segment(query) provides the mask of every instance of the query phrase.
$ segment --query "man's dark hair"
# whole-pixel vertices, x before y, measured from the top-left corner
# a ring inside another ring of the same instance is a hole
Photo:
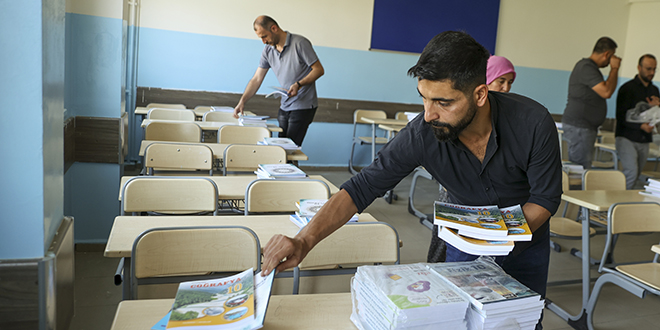
[[[259,17],[255,20],[254,25],[258,25],[265,29],[269,30],[273,25],[277,26],[279,28],[278,24],[274,19],[269,16],[264,15]]]
[[[617,45],[615,41],[608,37],[602,37],[600,38],[599,38],[595,46],[594,45],[593,53],[597,53],[601,54],[608,51],[615,51],[618,46]]]
[[[638,62],[638,65],[641,66],[642,66],[642,63],[645,58],[650,58],[654,60],[656,60],[656,57],[654,55],[650,54],[645,54],[641,56]]]
[[[418,78],[435,81],[448,80],[452,82],[452,88],[467,94],[473,91],[478,85],[486,83],[486,76],[487,62],[490,55],[485,48],[465,32],[451,31],[446,31],[435,36],[425,47],[416,65],[408,69],[408,75]]]

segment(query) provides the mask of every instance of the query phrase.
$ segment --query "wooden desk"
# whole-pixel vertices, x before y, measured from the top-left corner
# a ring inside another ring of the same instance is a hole
[[[231,176],[194,176],[194,178],[208,178],[214,181],[218,187],[219,193],[218,200],[240,200],[244,199],[247,186],[251,182],[257,179],[257,175],[233,175]],[[320,180],[326,183],[330,190],[331,195],[333,195],[340,191],[338,187],[337,187],[321,175],[309,175],[309,179],[316,180]],[[119,195],[119,200],[121,200],[123,187],[128,180],[135,176],[123,176],[121,179]]]
[[[372,162],[375,158],[376,138],[376,125],[380,125],[382,124],[389,125],[393,125],[404,126],[408,124],[408,120],[400,120],[387,118],[385,119],[380,119],[365,117],[361,117],[360,119],[365,122],[371,124],[372,128]]]
[[[166,143],[189,144],[202,144],[208,146],[212,150],[214,158],[222,160],[224,155],[224,151],[229,144],[217,143],[211,143],[201,142],[197,143],[187,142],[161,141],[151,140],[142,140],[140,145],[139,156],[144,156],[145,150],[150,143]],[[305,161],[308,160],[308,156],[300,150],[294,150],[292,151],[287,151],[287,160]]]
[[[148,115],[149,108],[145,107],[136,107],[134,113],[136,115],[140,115],[144,116]],[[189,110],[193,110],[195,113],[196,117],[200,118],[201,119],[203,117],[204,113],[208,112],[210,110],[192,109],[187,109]],[[245,116],[246,115],[254,115],[254,113],[250,111],[244,111]]]
[[[268,308],[264,323],[263,330],[296,330],[319,329],[346,329],[355,330],[356,328],[349,319],[352,310],[351,293],[333,293],[331,294],[274,295],[270,297]],[[119,303],[112,325],[110,330],[140,330],[149,329],[165,316],[172,306],[174,299],[147,299],[143,300],[126,300]]]
[[[615,144],[611,143],[601,143],[597,142],[596,144],[595,142],[595,146],[599,151],[603,151],[611,154],[612,156],[613,165],[615,170],[618,170],[618,156],[616,150]]]
[[[394,136],[397,133],[405,127],[405,125],[391,124],[380,124],[379,123],[378,128],[385,130],[387,133],[387,140],[390,141]]]
[[[246,226],[254,231],[263,247],[274,235],[281,234],[292,237],[299,231],[298,227],[289,220],[289,215],[252,215],[248,216],[238,215],[236,216],[119,216],[115,218],[104,252],[104,257],[117,258],[126,258],[123,264],[123,297],[130,297],[130,271],[131,265],[130,261],[133,243],[140,234],[148,229],[170,227],[227,226],[231,225]],[[363,222],[378,221],[368,213],[359,214],[358,221]]]
[[[202,121],[195,121],[194,123],[198,124],[203,130],[210,131],[218,131],[222,127],[226,125],[238,125],[235,123],[222,122]],[[186,123],[186,121],[171,120],[157,119],[143,119],[140,127],[146,127],[149,123],[154,122],[175,122]],[[271,124],[267,124],[267,129],[272,132],[283,132],[282,128],[276,125]]]
[[[582,236],[582,311],[576,316],[572,315],[553,303],[549,303],[546,307],[568,322],[575,322],[583,325],[585,330],[587,328],[585,314],[586,307],[590,296],[590,246],[589,223],[589,214],[588,210],[599,211],[607,211],[612,204],[623,202],[635,202],[650,201],[657,202],[658,200],[652,197],[640,195],[638,190],[571,190],[563,192],[562,200],[577,205],[581,208]]]

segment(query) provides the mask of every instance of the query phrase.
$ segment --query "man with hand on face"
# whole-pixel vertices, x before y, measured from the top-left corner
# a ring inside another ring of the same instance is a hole
[[[639,102],[647,102],[642,105],[646,108],[660,105],[660,93],[658,89],[652,82],[655,73],[657,62],[655,57],[650,54],[645,54],[639,60],[637,68],[639,73],[631,80],[621,86],[617,96],[617,105],[616,116],[617,124],[615,133],[616,139],[615,143],[618,156],[623,168],[623,172],[626,178],[626,189],[633,189],[638,177],[646,162],[649,151],[649,144],[652,140],[652,132],[654,127],[646,123],[635,123],[626,121],[626,113],[630,110],[635,108]]]
[[[590,57],[578,61],[569,77],[568,98],[562,119],[563,136],[567,143],[569,161],[582,165],[586,170],[591,168],[598,128],[604,122],[607,112],[606,100],[612,96],[617,86],[618,75],[621,59],[614,55],[618,44],[608,37],[601,37],[597,42]],[[608,65],[612,66],[607,80],[604,80],[599,69],[607,67]]]
[[[558,209],[561,193],[561,167],[557,131],[551,115],[542,105],[526,97],[509,93],[488,93],[486,82],[486,69],[489,52],[466,33],[450,31],[435,36],[424,49],[417,63],[407,72],[418,79],[417,89],[423,101],[425,111],[414,119],[381,150],[375,161],[341,186],[341,190],[326,203],[307,226],[292,238],[281,235],[274,236],[265,247],[263,268],[266,275],[274,270],[280,271],[297,266],[314,246],[344,224],[355,212],[361,212],[378,197],[394,187],[418,166],[423,166],[447,190],[450,202],[465,205],[497,205],[501,208],[520,204],[533,233],[532,242],[517,242],[513,251],[507,256],[494,259],[512,276],[541,295],[545,295],[550,251],[548,218]],[[448,244],[446,261],[475,260],[478,256],[466,254]]]
[[[244,111],[245,103],[254,96],[264,80],[269,68],[272,68],[281,86],[288,89],[287,95],[281,97],[281,104],[278,114],[278,123],[283,130],[278,137],[288,137],[299,146],[301,146],[309,126],[313,120],[318,104],[315,81],[324,74],[324,70],[309,40],[302,36],[290,33],[281,29],[277,23],[270,16],[259,16],[253,24],[255,32],[265,45],[263,50],[258,68],[248,84],[234,111],[234,117],[238,118]]]

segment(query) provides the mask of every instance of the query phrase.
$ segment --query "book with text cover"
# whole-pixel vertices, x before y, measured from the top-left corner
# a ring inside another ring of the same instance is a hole
[[[500,240],[506,238],[508,234],[506,225],[502,218],[500,210],[497,206],[469,206],[447,203],[436,201],[434,205],[434,224],[437,225],[457,229],[461,235],[479,239],[492,240]]]
[[[522,209],[520,205],[516,205],[506,208],[500,209],[503,219],[507,227],[508,233],[506,240],[513,241],[532,241],[532,233],[527,222]]]
[[[326,199],[302,199],[295,204],[298,209],[293,215],[290,215],[290,220],[299,227],[301,228],[308,224],[315,215],[328,200]],[[359,217],[356,212],[347,222],[357,222]]]
[[[253,269],[249,269],[241,273],[233,276],[218,279],[184,282],[180,283],[166,329],[195,330],[210,329],[217,330],[243,330],[258,329],[262,327],[272,286],[273,276],[263,277],[259,274],[253,275]]]
[[[513,241],[508,241],[504,240],[500,241],[484,240],[476,239],[460,235],[456,230],[446,227],[441,227],[438,232],[438,237],[442,239],[449,244],[466,253],[474,255],[489,255],[493,256],[508,255],[510,251],[512,251],[514,247]]]
[[[279,146],[285,149],[286,150],[299,150],[302,148],[301,147],[295,144],[290,138],[272,137],[266,137],[263,141],[264,146],[265,145],[274,145]]]
[[[294,165],[292,164],[259,164],[258,169],[255,173],[257,174],[258,178],[302,178],[307,177],[306,173]]]

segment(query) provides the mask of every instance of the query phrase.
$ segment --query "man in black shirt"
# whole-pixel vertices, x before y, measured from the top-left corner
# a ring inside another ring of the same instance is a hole
[[[496,258],[506,271],[524,284],[541,294],[545,294],[549,257],[549,232],[548,219],[559,207],[561,192],[561,166],[557,130],[549,112],[535,101],[515,94],[489,92],[486,83],[486,68],[489,52],[466,33],[448,31],[435,36],[425,48],[417,64],[408,73],[418,79],[418,91],[423,100],[425,111],[414,119],[389,143],[379,153],[374,162],[341,186],[341,190],[330,199],[307,226],[293,238],[280,235],[273,237],[265,247],[263,268],[266,274],[275,269],[279,271],[296,266],[318,242],[343,225],[355,212],[361,212],[374,200],[392,188],[418,166],[423,166],[447,189],[451,202],[467,205],[496,205],[503,207],[521,204],[526,218],[534,234],[533,242],[517,242],[513,252],[509,256]],[[448,245],[447,261],[473,260],[479,256],[468,255]]]
[[[617,107],[616,114],[617,124],[615,133],[617,154],[621,162],[626,179],[627,189],[633,189],[638,177],[646,162],[649,151],[649,144],[652,140],[652,133],[653,127],[647,123],[636,123],[626,121],[626,114],[628,110],[635,108],[639,102],[645,102],[652,106],[660,105],[659,90],[652,82],[657,65],[656,58],[650,54],[645,54],[638,61],[638,74],[631,80],[622,85],[617,96]]]

